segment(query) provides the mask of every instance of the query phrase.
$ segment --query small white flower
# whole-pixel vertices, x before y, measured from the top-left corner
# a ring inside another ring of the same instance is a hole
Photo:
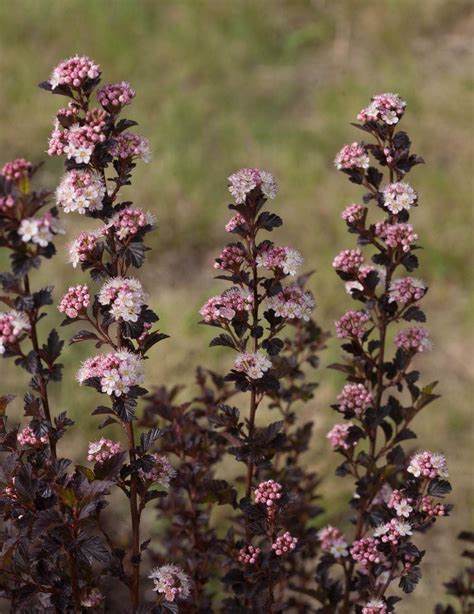
[[[395,511],[396,509],[397,516],[402,516],[406,518],[408,518],[413,510],[413,507],[409,505],[408,501],[406,499],[402,499],[401,502],[394,505]]]

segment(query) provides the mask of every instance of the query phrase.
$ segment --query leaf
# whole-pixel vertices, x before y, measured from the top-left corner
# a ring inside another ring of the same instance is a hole
[[[157,439],[163,435],[162,429],[155,427],[150,430],[140,435],[141,448],[142,452],[146,452],[154,442]]]
[[[428,488],[428,494],[434,497],[438,497],[442,498],[449,494],[452,490],[451,484],[447,480],[435,479],[430,482]]]
[[[402,316],[404,320],[409,321],[426,322],[426,317],[423,311],[419,307],[413,306],[408,309]]]
[[[43,510],[36,512],[35,517],[35,521],[32,530],[32,534],[33,540],[42,535],[40,534],[46,533],[54,527],[62,524],[63,520],[61,516],[57,510],[53,508]]]
[[[110,554],[103,541],[97,536],[89,536],[82,534],[74,543],[73,545],[76,549],[78,558],[87,564],[91,564],[94,560],[105,563],[109,560]]]
[[[270,356],[275,356],[279,354],[284,346],[284,342],[280,339],[274,336],[274,338],[267,340],[262,343],[262,346],[267,352]]]
[[[419,567],[414,567],[406,576],[402,577],[400,581],[399,586],[405,593],[410,593],[414,591],[418,582],[421,579],[422,575],[421,571]]]
[[[264,229],[270,232],[274,230],[273,229],[281,226],[283,222],[281,218],[277,215],[273,213],[267,212],[265,211],[260,214],[257,219],[256,223],[256,227],[259,228]]]
[[[230,336],[227,334],[223,333],[211,340],[209,344],[210,347],[219,346],[223,346],[232,348],[236,348],[234,342]]]
[[[398,443],[402,441],[412,439],[416,439],[417,437],[416,433],[411,430],[407,428],[403,428],[398,434],[395,438],[394,441]]]
[[[72,337],[69,342],[69,345],[80,342],[84,341],[89,340],[99,341],[100,339],[94,332],[86,330],[81,330]]]
[[[124,247],[119,251],[119,255],[124,258],[128,265],[132,265],[136,268],[140,268],[145,260],[145,245],[141,242],[132,242]]]

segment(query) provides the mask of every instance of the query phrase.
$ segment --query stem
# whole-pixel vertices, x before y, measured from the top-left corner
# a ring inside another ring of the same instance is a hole
[[[130,493],[130,506],[132,526],[132,576],[131,580],[130,593],[132,605],[132,610],[134,613],[138,610],[139,604],[140,570],[140,515],[138,509],[137,482],[135,474],[132,472],[131,476]],[[132,422],[127,422],[126,427],[128,442],[128,449],[131,466],[135,464],[136,460],[134,431]]]
[[[40,369],[38,375],[38,379],[42,403],[44,411],[44,418],[52,425],[51,415],[46,380],[43,375],[40,354],[36,322],[36,318],[29,313],[28,312],[31,328],[31,337],[33,349],[38,357],[38,360],[40,364]],[[53,459],[57,459],[56,448],[56,442],[49,431],[48,435],[51,452]],[[28,275],[25,275],[24,281],[26,294],[30,294],[30,284]]]

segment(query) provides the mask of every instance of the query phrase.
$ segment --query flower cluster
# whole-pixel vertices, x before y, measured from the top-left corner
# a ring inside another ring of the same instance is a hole
[[[389,184],[382,189],[383,202],[385,207],[393,214],[397,214],[404,210],[409,210],[411,207],[416,205],[418,196],[414,189],[407,182],[398,182]]]
[[[14,197],[10,194],[8,194],[8,195],[0,197],[0,213],[5,213],[12,209],[15,205],[16,202]]]
[[[366,148],[361,143],[353,142],[352,144],[344,146],[336,156],[334,162],[335,165],[338,170],[357,170],[368,169],[370,163]]]
[[[151,159],[149,140],[144,137],[128,131],[120,133],[116,136],[113,144],[110,149],[110,153],[115,157],[124,160],[142,159],[144,162],[149,163]]]
[[[243,249],[240,245],[232,244],[225,247],[220,254],[216,259],[214,264],[214,268],[219,269],[231,271],[239,269],[241,264],[245,258],[245,253]]]
[[[387,523],[377,526],[374,532],[374,537],[378,538],[383,543],[388,543],[394,546],[398,545],[400,538],[412,535],[412,529],[409,523],[399,521],[398,519],[394,518]]]
[[[229,183],[229,190],[234,199],[237,204],[244,204],[248,195],[256,188],[259,187],[263,195],[267,198],[273,199],[277,196],[278,187],[276,181],[272,175],[265,171],[254,168],[244,168],[231,175],[228,179]]]
[[[76,211],[81,214],[85,214],[88,211],[94,211],[101,210],[103,206],[103,199],[106,193],[106,189],[102,179],[97,173],[89,171],[79,170],[72,170],[64,175],[56,191],[56,200],[58,205],[62,207],[66,213]]]
[[[268,300],[268,307],[274,311],[275,315],[289,320],[296,319],[302,319],[308,322],[315,307],[315,303],[313,295],[308,291],[304,291],[297,285],[283,287],[282,291],[272,296]]]
[[[78,286],[71,287],[61,300],[57,309],[62,313],[66,313],[67,317],[72,319],[77,318],[79,314],[84,313],[87,309],[90,303],[90,297],[88,287],[85,285],[76,285]]]
[[[98,608],[103,601],[105,597],[98,589],[94,588],[85,594],[81,601],[81,606],[88,608]]]
[[[31,427],[27,425],[23,430],[19,432],[17,436],[17,440],[20,445],[33,447],[40,446],[44,445],[48,443],[48,435],[43,435],[37,436],[33,431]]]
[[[262,378],[265,372],[269,370],[272,366],[270,359],[265,355],[261,353],[255,353],[245,352],[239,354],[235,360],[234,365],[234,369],[247,375],[252,380],[257,380]]]
[[[225,230],[230,233],[234,232],[238,227],[246,228],[247,224],[245,218],[239,213],[238,213],[233,216],[232,217],[226,225]]]
[[[154,591],[163,595],[167,601],[173,602],[177,600],[185,600],[191,595],[191,582],[189,576],[183,572],[183,570],[176,565],[168,564],[157,568],[153,569],[148,577],[154,581]]]
[[[327,433],[326,437],[329,441],[331,446],[335,449],[339,449],[348,450],[356,444],[347,442],[350,428],[354,425],[350,422],[335,424],[332,429]]]
[[[405,111],[406,103],[398,94],[390,93],[384,93],[373,97],[369,105],[361,110],[357,117],[357,119],[365,123],[378,121],[379,120],[385,124],[390,125],[397,124],[402,117]]]
[[[426,293],[427,289],[423,282],[412,277],[408,276],[394,280],[390,285],[389,290],[389,299],[392,303],[394,301],[402,305],[413,303],[416,303],[422,299]]]
[[[102,438],[99,440],[89,443],[88,448],[87,461],[97,463],[102,463],[114,456],[122,452],[121,444],[106,438]]]
[[[69,256],[69,260],[75,269],[80,264],[87,261],[97,247],[99,238],[101,237],[103,233],[101,229],[96,231],[90,232],[85,231],[80,233],[77,238],[70,243],[68,247]]]
[[[294,537],[287,531],[282,535],[276,538],[271,547],[274,552],[276,556],[282,556],[290,552],[295,549],[298,542],[298,538]]]
[[[363,383],[348,383],[343,388],[341,392],[337,397],[339,404],[339,408],[341,412],[353,412],[359,417],[363,415],[366,410],[372,405],[374,399],[372,394]]]
[[[407,223],[399,223],[391,224],[384,222],[380,222],[376,224],[375,229],[376,235],[382,239],[390,247],[396,250],[400,250],[405,253],[410,251],[414,242],[418,239],[418,235],[415,233],[412,225]]]
[[[97,144],[105,142],[106,136],[102,130],[104,127],[104,120],[100,119],[98,123],[96,116],[86,115],[85,122],[82,126],[77,122],[64,130],[57,119],[48,144],[48,155],[53,156],[59,156],[66,155],[69,160],[73,160],[78,164],[89,164],[91,157]]]
[[[432,345],[429,336],[429,332],[426,328],[420,327],[411,327],[409,328],[403,329],[396,334],[394,341],[395,345],[406,352],[425,352],[431,349]]]
[[[358,562],[364,567],[367,567],[374,564],[379,564],[385,561],[385,556],[378,548],[379,541],[372,537],[366,537],[359,540],[354,541],[351,547],[350,552],[353,559]]]
[[[23,158],[19,158],[8,162],[4,164],[0,171],[0,173],[6,180],[11,182],[18,183],[23,179],[31,177],[32,172],[33,168],[33,164]]]
[[[337,338],[355,338],[359,340],[362,338],[366,331],[366,324],[370,321],[370,316],[364,311],[360,311],[350,310],[345,314],[335,323],[336,329],[336,334]]]
[[[210,298],[201,309],[200,312],[205,322],[211,322],[230,321],[237,317],[240,318],[251,311],[253,303],[253,296],[249,293],[242,290],[236,287],[232,287],[225,291],[220,295]]]
[[[22,220],[18,229],[18,233],[24,243],[32,243],[44,248],[50,243],[51,243],[55,235],[64,233],[64,229],[55,216],[50,212],[48,212],[40,218],[27,218]]]
[[[170,481],[178,474],[169,461],[167,457],[157,454],[153,454],[151,457],[153,464],[150,470],[139,469],[139,475],[142,480],[152,483],[158,483],[164,487],[169,487]]]
[[[275,503],[282,497],[282,486],[278,483],[273,480],[268,480],[264,482],[261,482],[255,490],[254,494],[256,503],[264,505],[268,511],[272,511],[275,507]]]
[[[362,222],[366,214],[367,208],[359,204],[353,203],[345,208],[341,214],[341,218],[347,222],[348,224],[355,225]]]
[[[238,561],[244,565],[253,565],[257,562],[258,556],[262,553],[261,549],[252,545],[248,545],[247,547],[239,550]]]
[[[75,89],[80,89],[88,79],[94,80],[101,74],[100,66],[88,57],[77,55],[62,62],[54,69],[50,78],[49,82],[53,90],[61,85],[65,85]]]
[[[388,507],[395,510],[397,516],[402,517],[408,518],[413,511],[413,507],[412,506],[413,502],[412,498],[408,497],[404,497],[401,492],[396,488],[391,494],[387,504]]]
[[[445,478],[449,477],[446,459],[442,454],[429,451],[423,451],[412,456],[408,466],[407,471],[417,478],[421,477],[428,479]]]
[[[383,599],[371,599],[362,609],[362,614],[388,614],[388,609]]]
[[[105,110],[111,113],[117,113],[125,106],[131,103],[132,99],[136,96],[136,92],[130,87],[129,83],[122,81],[123,82],[112,84],[108,84],[101,88],[97,92],[97,98],[100,104],[103,106]]]
[[[142,360],[136,355],[124,350],[115,352],[88,358],[82,365],[78,372],[77,377],[80,384],[83,384],[92,378],[98,378],[100,383],[101,391],[109,395],[114,395],[118,397],[129,392],[131,387],[142,383],[143,379],[143,367]]]
[[[153,215],[138,208],[134,207],[128,207],[118,212],[111,220],[109,225],[113,230],[117,237],[121,241],[125,241],[137,235],[141,229],[151,229],[155,222],[155,219]]]
[[[332,265],[336,270],[340,270],[346,273],[357,273],[358,270],[364,262],[364,257],[360,249],[347,249],[339,253],[334,259]]]
[[[329,525],[318,531],[318,540],[320,541],[322,552],[333,555],[336,559],[340,558],[347,557],[349,553],[348,548],[348,544],[342,533],[336,528]]]
[[[0,354],[4,354],[7,347],[14,345],[21,340],[22,336],[30,330],[31,326],[28,318],[25,313],[16,310],[12,310],[8,312],[0,313]]]
[[[110,306],[109,312],[115,320],[122,320],[126,322],[136,322],[145,303],[146,297],[141,284],[138,280],[129,278],[116,277],[110,279],[101,289],[98,296],[99,303],[104,306]]]
[[[276,271],[280,270],[286,275],[295,276],[297,270],[303,262],[303,259],[300,253],[295,249],[288,247],[281,247],[270,245],[266,245],[262,251],[257,256],[256,260],[257,266],[270,270]]]

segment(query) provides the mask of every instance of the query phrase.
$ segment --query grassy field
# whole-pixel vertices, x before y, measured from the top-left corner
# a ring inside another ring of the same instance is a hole
[[[61,59],[77,53],[90,55],[102,65],[105,81],[129,80],[138,93],[129,114],[152,143],[153,163],[139,167],[131,195],[137,204],[153,211],[160,220],[150,264],[141,279],[152,290],[152,303],[162,317],[162,328],[173,337],[158,348],[149,366],[150,380],[158,384],[185,380],[199,362],[215,366],[229,355],[207,348],[209,331],[197,325],[199,307],[218,286],[210,263],[225,239],[223,225],[228,218],[226,176],[243,165],[268,169],[280,180],[281,192],[275,207],[286,222],[278,240],[294,244],[304,253],[308,269],[317,270],[311,286],[318,299],[318,320],[327,330],[350,303],[331,269],[332,256],[350,243],[338,214],[346,204],[360,198],[360,192],[333,169],[332,158],[341,145],[359,137],[349,124],[374,92],[397,91],[410,104],[404,126],[427,165],[414,170],[411,180],[420,195],[421,205],[412,218],[423,245],[420,274],[430,287],[426,304],[435,350],[420,362],[427,381],[439,379],[443,398],[427,410],[430,414],[419,427],[420,445],[442,450],[449,456],[456,508],[451,519],[437,524],[425,563],[426,580],[401,612],[429,612],[443,593],[441,582],[457,570],[460,561],[454,536],[471,522],[472,480],[470,445],[472,433],[472,292],[473,116],[473,3],[467,0],[111,0],[4,0],[0,4],[0,118],[0,160],[23,156],[36,160],[43,159],[52,118],[61,100],[35,88]],[[332,476],[336,460],[321,436],[334,418],[328,408],[342,382],[324,367],[338,356],[337,342],[331,339],[319,376],[322,385],[313,403],[302,410],[317,421],[314,451],[308,462],[316,464],[324,476],[323,491],[326,503],[343,514],[346,494]],[[95,393],[79,389],[73,379],[75,367],[88,350],[84,345],[67,349],[65,380],[55,391],[55,408],[66,409],[92,428],[94,421],[89,415]],[[83,278],[58,257],[40,273],[45,284],[54,281],[59,297],[67,286]],[[2,362],[0,392],[21,392],[22,381],[7,362]],[[43,184],[54,186],[61,174],[61,161],[49,159],[40,176]],[[69,215],[63,246],[84,227],[84,220]],[[79,442],[70,443],[79,455]]]

